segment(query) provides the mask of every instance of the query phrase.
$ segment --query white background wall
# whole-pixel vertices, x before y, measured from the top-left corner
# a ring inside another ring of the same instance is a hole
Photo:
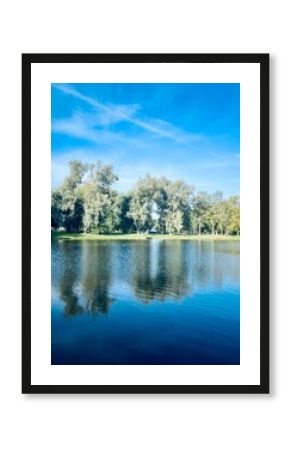
[[[0,100],[1,216],[1,307],[0,322],[1,364],[0,407],[3,414],[1,420],[0,444],[2,449],[59,449],[96,448],[105,449],[191,448],[206,449],[289,448],[289,432],[290,368],[289,357],[290,329],[289,262],[287,257],[290,252],[287,228],[289,221],[289,125],[289,92],[290,74],[289,51],[289,18],[286,1],[258,1],[206,0],[196,2],[192,0],[166,1],[107,0],[57,1],[10,1],[0,6],[1,90]],[[272,280],[271,287],[271,396],[92,396],[55,396],[47,395],[24,396],[20,394],[21,360],[20,351],[21,335],[20,233],[21,219],[20,188],[21,163],[21,52],[271,52],[271,232],[272,236],[271,251]]]

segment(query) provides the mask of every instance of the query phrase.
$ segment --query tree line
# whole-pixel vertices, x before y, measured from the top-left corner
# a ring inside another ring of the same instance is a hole
[[[52,191],[51,206],[51,228],[56,229],[62,229],[68,232],[123,233],[147,233],[152,232],[170,234],[178,233],[199,234],[209,233],[214,234],[226,234],[235,235],[240,234],[240,207],[239,196],[234,196],[224,199],[221,191],[210,194],[206,192],[195,192],[194,188],[182,181],[172,181],[162,176],[158,178],[148,175],[138,180],[134,189],[127,194],[119,194],[112,186],[118,179],[111,165],[106,165],[99,161],[94,164],[88,164],[73,160],[69,164],[69,174],[61,185]]]

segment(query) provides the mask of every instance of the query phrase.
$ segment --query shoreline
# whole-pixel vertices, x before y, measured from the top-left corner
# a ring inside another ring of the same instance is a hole
[[[209,234],[205,235],[187,235],[153,234],[139,234],[135,233],[121,234],[105,234],[83,233],[73,233],[53,231],[51,233],[51,238],[54,240],[87,241],[116,240],[137,240],[141,241],[152,240],[191,240],[228,241],[240,241],[240,235],[235,235],[231,236],[227,235],[213,235],[215,236]]]

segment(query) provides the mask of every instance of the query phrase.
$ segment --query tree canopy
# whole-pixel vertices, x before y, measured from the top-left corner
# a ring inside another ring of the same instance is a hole
[[[120,233],[148,233],[152,232],[170,234],[180,233],[197,234],[209,233],[214,234],[240,234],[240,205],[239,196],[234,196],[224,199],[221,191],[212,194],[202,191],[198,191],[181,180],[172,181],[164,177],[153,177],[148,175],[138,180],[134,189],[126,194],[120,194],[112,187],[118,179],[111,165],[106,165],[99,161],[94,164],[85,164],[79,161],[71,161],[69,167],[69,174],[61,185],[52,191],[51,204],[51,226],[55,229],[64,229],[68,232]]]

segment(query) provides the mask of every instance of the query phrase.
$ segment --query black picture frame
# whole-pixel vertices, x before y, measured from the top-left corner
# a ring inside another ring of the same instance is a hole
[[[269,58],[269,54],[22,54],[22,61],[22,393],[73,394],[184,394],[248,394],[269,393]],[[262,225],[260,229],[260,357],[260,384],[256,385],[126,385],[31,385],[31,378],[31,67],[33,63],[128,63],[186,63],[190,64],[199,63],[213,64],[218,63],[258,63],[260,67],[260,221]]]

